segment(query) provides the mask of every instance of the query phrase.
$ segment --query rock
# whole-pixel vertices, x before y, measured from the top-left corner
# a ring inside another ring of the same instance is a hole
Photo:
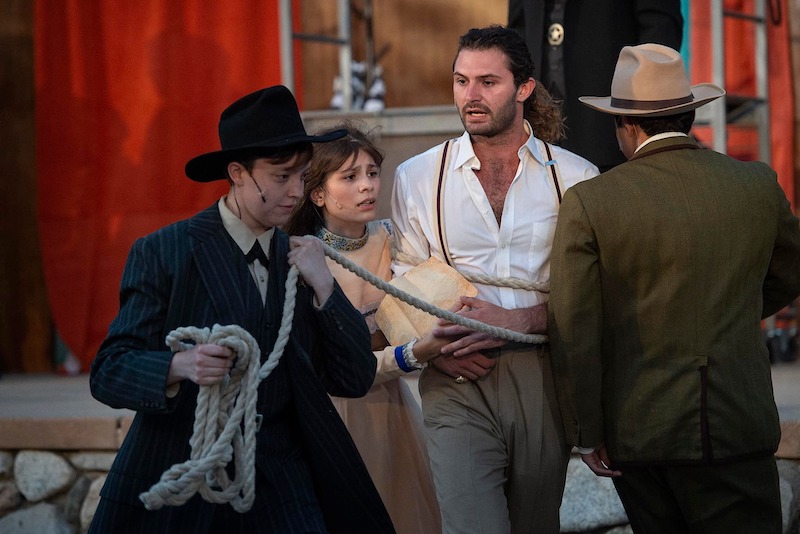
[[[43,451],[22,451],[17,454],[14,465],[14,473],[17,486],[25,498],[31,502],[36,502],[57,494],[65,490],[72,483],[76,476],[76,472],[66,459],[54,453]]]
[[[88,476],[80,476],[69,490],[64,507],[65,516],[70,523],[78,524],[80,517],[80,513],[83,503],[88,492],[92,481]]]
[[[777,463],[780,480],[781,506],[782,511],[783,529],[783,533],[796,533],[800,531],[800,465],[796,462],[784,460],[778,460]]]
[[[0,481],[0,515],[19,506],[22,501],[22,497],[13,480]]]
[[[92,481],[80,511],[80,523],[81,529],[85,532],[88,528],[92,520],[100,500],[100,491],[107,477],[106,474]]]
[[[561,532],[578,532],[589,531],[600,528],[627,524],[627,517],[612,482],[609,478],[596,476],[578,457],[572,457],[569,462],[565,490],[560,510],[561,526]]]
[[[32,507],[14,512],[0,519],[0,534],[75,534],[75,528],[68,523],[57,505],[46,503],[41,503]]]
[[[117,453],[109,452],[81,452],[70,455],[69,459],[73,466],[77,469],[85,471],[109,471]]]
[[[11,453],[4,451],[0,451],[0,479],[6,478],[12,474],[14,459],[13,455]]]

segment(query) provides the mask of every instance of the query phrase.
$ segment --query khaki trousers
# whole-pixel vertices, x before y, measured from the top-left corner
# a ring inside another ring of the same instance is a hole
[[[459,384],[430,365],[425,369],[419,379],[428,448],[445,534],[556,534],[560,531],[559,514],[569,453],[555,395],[547,345],[537,345],[520,349],[492,351],[497,354],[497,366],[480,381]]]

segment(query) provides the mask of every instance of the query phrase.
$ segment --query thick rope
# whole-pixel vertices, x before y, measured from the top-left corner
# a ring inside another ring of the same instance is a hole
[[[286,279],[284,309],[276,343],[264,364],[259,367],[261,350],[252,335],[237,325],[222,326],[216,323],[213,328],[181,327],[167,334],[166,345],[175,352],[189,349],[196,344],[214,343],[230,348],[236,355],[234,366],[222,382],[199,388],[193,431],[190,441],[191,453],[188,461],[174,465],[163,473],[159,481],[138,497],[148,510],[158,510],[165,505],[180,506],[198,493],[208,502],[219,504],[229,502],[236,512],[245,513],[252,507],[255,495],[255,457],[257,422],[256,406],[258,386],[276,367],[288,342],[294,316],[299,270],[292,265]],[[400,290],[359,266],[326,244],[322,243],[326,255],[356,275],[389,294],[425,312],[454,323],[504,339],[525,343],[545,343],[546,336],[520,333],[483,323],[434,306]],[[234,459],[235,472],[232,480],[225,467]]]
[[[524,334],[504,328],[494,326],[447,311],[432,305],[405,292],[388,283],[350,260],[331,247],[322,242],[325,254],[351,272],[387,293],[427,313],[456,324],[500,338],[523,343],[538,344],[547,342],[547,336],[536,334]]]
[[[473,273],[457,270],[457,272],[470,282],[499,287],[505,287],[530,291],[537,291],[543,293],[549,293],[549,283],[524,280],[514,277],[496,277],[480,273]],[[398,261],[414,266],[422,263],[425,259],[409,255],[392,247],[392,258]]]

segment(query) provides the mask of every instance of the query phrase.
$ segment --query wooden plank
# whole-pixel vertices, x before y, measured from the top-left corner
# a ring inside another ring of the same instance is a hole
[[[59,450],[118,450],[132,422],[132,417],[125,416],[118,418],[71,418],[49,419],[0,419],[0,450],[14,450],[27,449],[44,450],[48,449]]]

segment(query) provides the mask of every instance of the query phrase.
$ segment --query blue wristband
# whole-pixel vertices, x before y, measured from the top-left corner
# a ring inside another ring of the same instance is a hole
[[[411,372],[415,370],[407,365],[403,356],[403,345],[396,347],[394,351],[395,358],[397,362],[400,369],[407,373]]]

